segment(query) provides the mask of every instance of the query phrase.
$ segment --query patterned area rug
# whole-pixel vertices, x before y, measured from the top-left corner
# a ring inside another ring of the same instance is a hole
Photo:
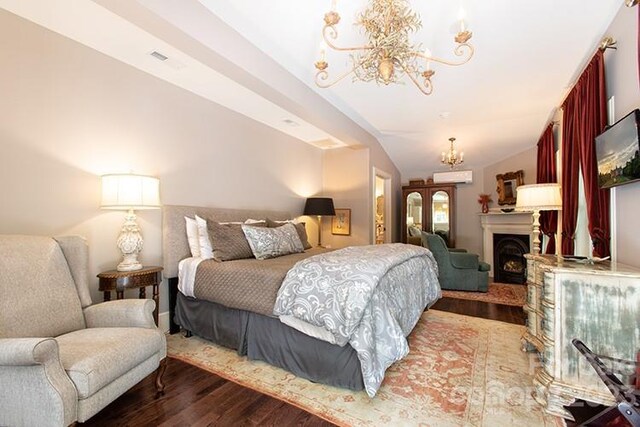
[[[442,291],[443,297],[470,300],[474,300],[491,303],[515,306],[525,306],[527,289],[526,285],[491,283],[489,285],[489,290],[487,293],[479,292],[455,291],[445,290]]]
[[[545,414],[532,398],[532,373],[536,362],[531,355],[520,351],[520,339],[525,327],[517,325],[431,310],[424,314],[409,338],[411,351],[407,357],[390,368],[376,398],[370,399],[364,391],[356,392],[314,383],[262,362],[250,361],[234,352],[194,336],[188,339],[176,334],[168,338],[169,355],[200,367],[242,385],[290,403],[340,426],[394,425],[447,427],[452,426],[564,426],[560,419]]]

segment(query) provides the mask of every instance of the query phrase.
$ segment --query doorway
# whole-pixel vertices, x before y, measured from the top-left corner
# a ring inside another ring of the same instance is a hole
[[[372,202],[373,221],[372,240],[374,244],[390,243],[392,241],[391,230],[391,175],[374,167],[373,170],[373,204]]]

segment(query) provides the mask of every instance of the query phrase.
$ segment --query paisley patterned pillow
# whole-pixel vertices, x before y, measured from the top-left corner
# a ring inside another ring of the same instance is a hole
[[[272,228],[277,228],[289,223],[295,226],[301,241],[305,250],[313,248],[308,241],[308,237],[307,235],[305,222],[297,222],[299,223],[288,221],[274,221],[266,217],[266,223],[267,227]]]
[[[269,228],[257,227],[243,224],[242,229],[254,255],[258,259],[264,259],[273,258],[289,254],[303,252],[304,248],[294,224],[286,224],[277,228]]]

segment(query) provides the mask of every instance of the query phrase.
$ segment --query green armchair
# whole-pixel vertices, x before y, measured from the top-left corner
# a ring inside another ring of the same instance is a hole
[[[458,252],[450,251],[441,237],[435,234],[422,232],[422,245],[430,250],[433,254],[438,265],[439,273],[439,281],[442,289],[449,290],[471,291],[488,292],[488,273],[490,269],[490,265],[479,260],[479,255],[462,252]]]

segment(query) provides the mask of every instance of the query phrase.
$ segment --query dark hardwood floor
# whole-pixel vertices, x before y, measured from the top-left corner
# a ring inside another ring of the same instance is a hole
[[[333,425],[292,405],[239,385],[179,360],[170,358],[164,377],[166,387],[164,396],[155,399],[154,375],[152,374],[81,426],[256,426],[329,426]]]
[[[164,378],[166,386],[165,395],[155,399],[154,374],[148,377],[100,412],[82,426],[264,426],[331,426],[331,424],[294,406],[239,385],[198,368],[175,359],[169,359]],[[525,315],[522,308],[476,301],[443,298],[433,306],[434,309],[517,324],[524,324]]]
[[[490,303],[479,301],[468,300],[449,298],[442,298],[431,308],[433,309],[482,318],[516,324],[523,325],[525,324],[526,315],[522,307]]]

